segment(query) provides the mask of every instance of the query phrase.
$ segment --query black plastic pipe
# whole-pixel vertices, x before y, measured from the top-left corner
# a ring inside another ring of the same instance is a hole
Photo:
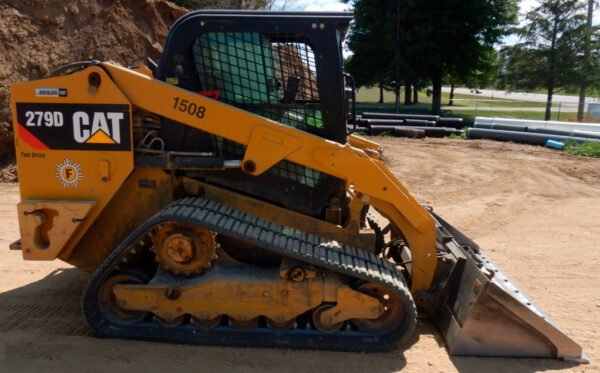
[[[504,124],[481,124],[477,123],[474,127],[476,128],[491,129],[497,130],[512,131],[523,132],[527,131],[527,127],[525,126],[514,125]]]
[[[471,139],[488,139],[504,141],[511,141],[528,144],[537,145],[545,145],[548,140],[552,140],[564,142],[568,141],[583,142],[587,141],[600,143],[600,139],[595,139],[578,137],[536,133],[513,131],[507,131],[490,129],[474,128],[470,128],[467,132],[467,137]]]
[[[549,129],[543,128],[529,128],[525,130],[530,133],[537,133],[554,135],[558,135],[572,137],[577,137],[591,139],[600,139],[600,133],[595,133],[583,131],[579,131],[575,130],[574,131],[556,130]]]
[[[400,126],[371,126],[370,128],[372,132],[391,132],[395,129],[412,129],[421,130],[425,132],[425,137],[445,137],[451,134],[457,134],[463,132],[454,128],[440,127],[422,127]]]
[[[426,136],[425,131],[421,129],[417,129],[410,127],[383,126],[382,126],[373,126],[366,131],[371,135],[378,135],[386,133],[392,136],[397,137],[419,138],[423,138]]]
[[[436,122],[432,121],[425,120],[407,119],[397,120],[399,119],[366,119],[361,117],[357,122],[359,126],[367,127],[378,126],[408,126],[431,127],[435,127]]]
[[[436,122],[441,118],[436,115],[430,115],[408,114],[402,114],[382,113],[368,112],[364,112],[362,115],[363,118],[370,119],[393,119],[397,120],[408,119],[421,120],[436,121]]]
[[[463,122],[463,118],[447,117],[440,117],[438,121],[437,122],[437,126],[444,127],[451,127],[457,129],[461,129],[465,126]]]
[[[571,137],[577,137],[593,139],[600,139],[600,133],[584,131],[574,130],[570,131],[564,130],[559,130],[544,128],[531,128],[519,126],[512,125],[490,124],[478,124],[477,128],[489,129],[507,131],[526,132],[531,133],[535,133],[555,135]]]

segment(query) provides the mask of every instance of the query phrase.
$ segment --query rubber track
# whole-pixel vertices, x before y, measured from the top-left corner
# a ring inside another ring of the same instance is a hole
[[[90,279],[84,291],[82,302],[84,314],[89,323],[101,336],[195,344],[341,350],[346,351],[385,351],[396,347],[412,334],[416,321],[416,308],[401,273],[388,261],[380,259],[374,254],[346,245],[340,245],[313,234],[268,221],[210,200],[187,197],[171,204],[159,212],[130,234],[109,256]],[[100,285],[115,271],[130,249],[152,229],[162,223],[173,220],[202,226],[221,234],[256,245],[269,251],[358,279],[378,283],[395,292],[406,303],[406,320],[393,329],[382,333],[374,333],[359,331],[342,331],[326,334],[313,329],[296,329],[281,331],[258,327],[250,330],[241,330],[223,326],[211,329],[203,329],[187,324],[172,328],[166,328],[152,322],[146,322],[130,325],[117,324],[104,317],[98,305],[97,294]]]

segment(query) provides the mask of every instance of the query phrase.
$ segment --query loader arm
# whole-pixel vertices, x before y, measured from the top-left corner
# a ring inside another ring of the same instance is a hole
[[[241,167],[248,174],[259,175],[283,159],[320,171],[345,181],[358,197],[386,215],[403,233],[411,249],[413,274],[412,272],[411,293],[430,289],[436,267],[436,229],[434,219],[410,194],[402,184],[380,160],[349,144],[340,144],[276,122],[189,91],[179,88],[132,70],[103,61],[96,67],[89,68],[86,72],[95,72],[112,81],[134,106],[212,134],[248,146]],[[190,110],[182,110],[181,102],[204,109],[202,115],[190,114]]]

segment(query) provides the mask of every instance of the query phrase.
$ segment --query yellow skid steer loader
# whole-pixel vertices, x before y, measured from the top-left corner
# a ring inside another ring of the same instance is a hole
[[[388,350],[407,340],[414,331],[417,315],[434,318],[447,342],[450,353],[459,355],[551,357],[584,362],[581,348],[554,325],[489,259],[476,244],[417,201],[383,163],[378,144],[347,133],[353,104],[351,77],[343,73],[342,43],[352,17],[350,13],[195,11],[181,18],[172,27],[159,63],[129,69],[110,62],[78,62],[62,67],[45,79],[13,85],[12,104],[21,199],[18,209],[21,238],[10,246],[21,251],[25,260],[62,260],[92,273],[83,295],[83,312],[90,326],[101,336],[181,343],[368,351]]]

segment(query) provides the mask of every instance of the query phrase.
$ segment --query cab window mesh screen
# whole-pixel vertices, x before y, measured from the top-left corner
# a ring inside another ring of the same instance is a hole
[[[313,51],[304,39],[287,35],[268,35],[257,33],[213,33],[202,34],[193,44],[193,55],[196,68],[203,91],[219,91],[221,101],[286,125],[306,131],[318,133],[324,126],[320,108],[317,83],[315,57]],[[272,174],[313,188],[324,175],[315,170],[286,161],[281,161],[267,172]],[[234,160],[242,157],[245,150],[242,145],[219,138],[217,142],[219,150],[224,157]]]
[[[193,51],[196,68],[203,90],[219,91],[221,100],[243,109],[299,129],[314,132],[324,127],[320,109],[316,75],[315,55],[307,42],[301,39],[278,35],[272,36],[256,33],[205,33],[195,41]]]

